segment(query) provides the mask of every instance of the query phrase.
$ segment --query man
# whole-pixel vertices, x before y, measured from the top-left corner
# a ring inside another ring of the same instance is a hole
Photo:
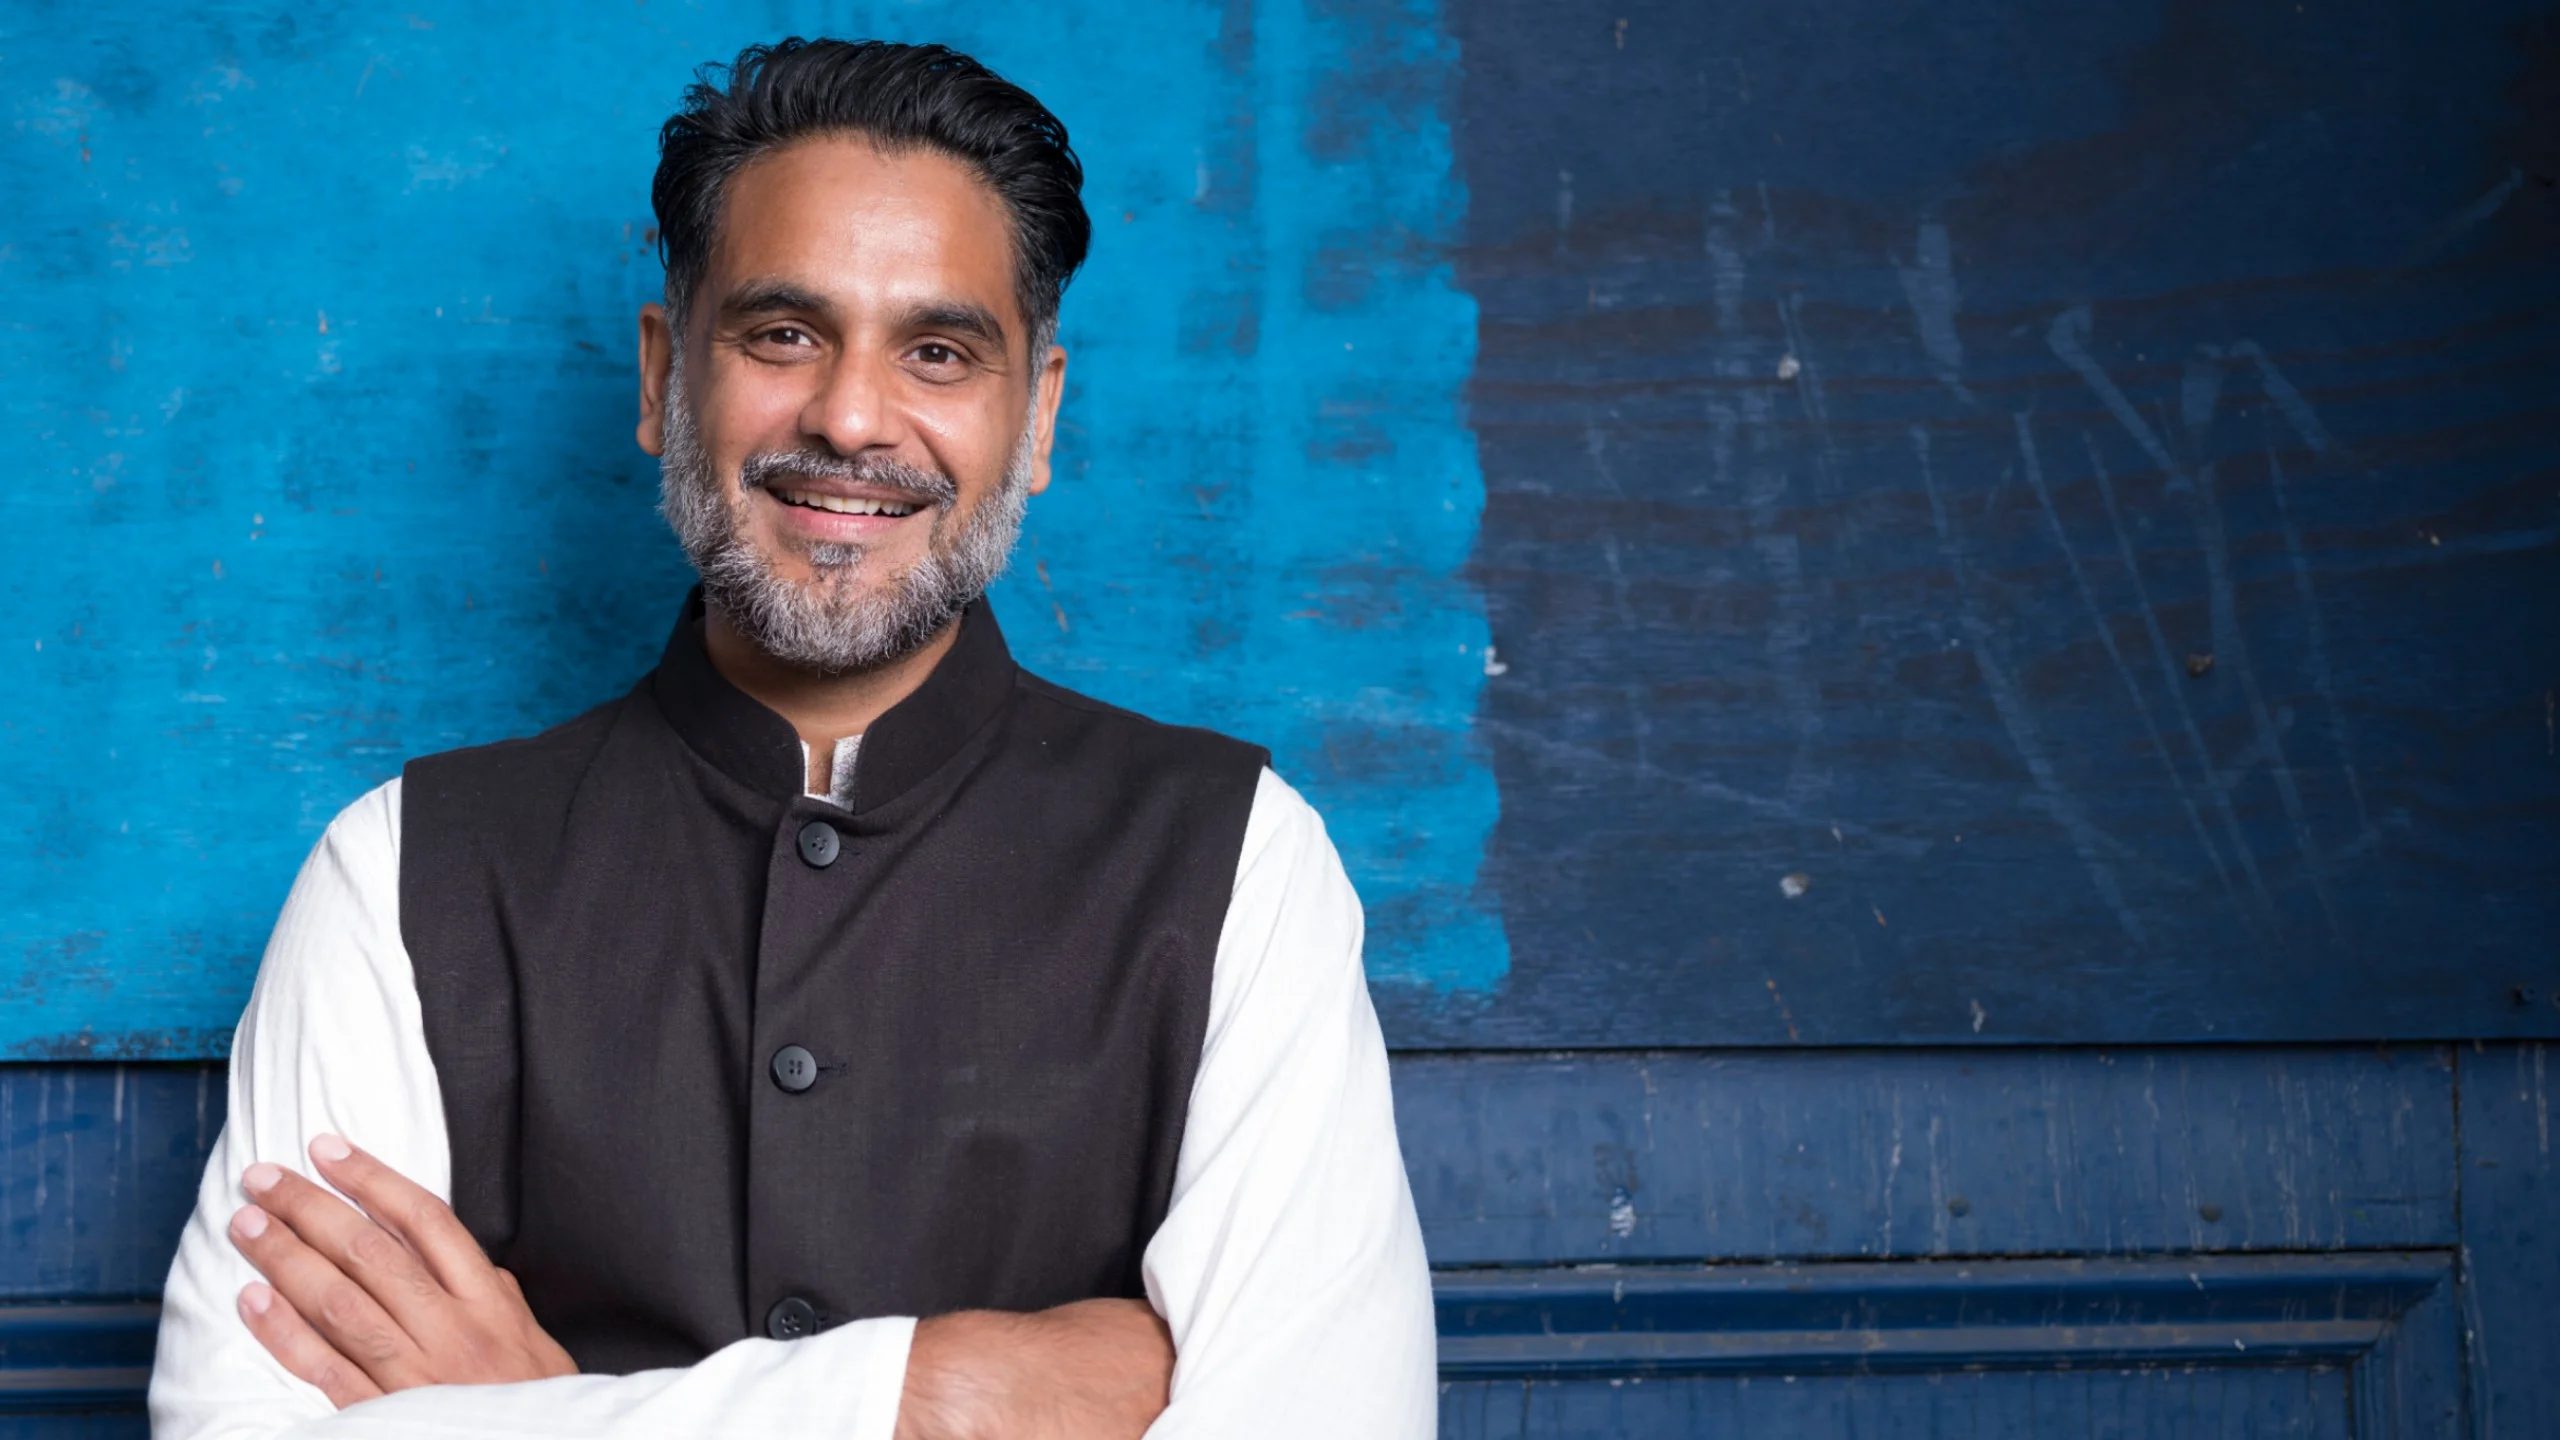
[[[848,1437],[1425,1436],[1434,1426],[1428,1274],[1393,1130],[1383,1049],[1360,971],[1361,913],[1318,819],[1248,745],[1111,710],[1019,671],[983,598],[1048,470],[1066,363],[1054,319],[1090,234],[1064,129],[1033,98],[947,48],[795,41],[751,50],[664,126],[654,195],[667,259],[666,302],[641,313],[641,446],[662,458],[662,506],[702,578],[655,670],[627,695],[539,737],[423,759],[336,818],[294,885],[233,1048],[229,1117],[170,1278],[151,1408],[160,1436],[342,1435],[839,1435]]]

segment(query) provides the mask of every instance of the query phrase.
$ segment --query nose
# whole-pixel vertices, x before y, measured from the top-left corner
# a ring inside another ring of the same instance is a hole
[[[888,364],[851,348],[836,355],[797,420],[802,433],[840,455],[851,456],[870,449],[894,447],[907,437]]]

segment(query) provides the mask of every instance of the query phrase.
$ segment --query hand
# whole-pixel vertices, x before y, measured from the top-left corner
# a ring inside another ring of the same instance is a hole
[[[1165,1325],[1143,1301],[1112,1299],[1080,1302],[1026,1315],[972,1310],[920,1321],[909,1362],[894,1440],[1138,1440],[1167,1405],[1175,1352]]]
[[[234,1215],[232,1241],[269,1282],[246,1286],[240,1296],[241,1316],[259,1342],[293,1374],[318,1387],[339,1408],[403,1388],[440,1383],[497,1383],[575,1374],[575,1362],[535,1321],[512,1274],[491,1264],[447,1205],[431,1193],[334,1135],[314,1139],[310,1153],[320,1175],[363,1208],[359,1211],[311,1180],[272,1164],[252,1165],[243,1185],[256,1202]]]

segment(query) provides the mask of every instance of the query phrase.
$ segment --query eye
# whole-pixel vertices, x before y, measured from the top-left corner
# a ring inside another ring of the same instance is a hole
[[[926,366],[937,368],[959,363],[962,358],[957,350],[950,346],[939,342],[925,342],[914,350],[915,357]]]
[[[784,325],[774,327],[759,333],[756,338],[761,342],[789,347],[796,347],[814,343],[807,332],[795,326]]]

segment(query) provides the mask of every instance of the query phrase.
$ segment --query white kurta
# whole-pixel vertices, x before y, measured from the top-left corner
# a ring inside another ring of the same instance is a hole
[[[1427,1265],[1393,1126],[1386,1057],[1361,965],[1363,913],[1317,814],[1268,770],[1261,775],[1215,960],[1206,1042],[1195,1081],[1168,1214],[1143,1255],[1144,1282],[1177,1347],[1171,1404],[1149,1435],[1227,1440],[1420,1440],[1435,1433],[1435,1350]],[[321,1132],[340,1133],[441,1196],[450,1196],[451,1163],[438,1083],[398,922],[400,787],[396,779],[358,800],[334,820],[300,872],[272,937],[231,1055],[228,1113],[168,1281],[149,1406],[157,1440],[306,1434],[331,1437],[710,1437],[892,1440],[914,1319],[866,1317],[799,1341],[739,1340],[687,1369],[406,1391],[340,1411],[264,1352],[237,1315],[236,1296],[257,1275],[227,1237],[247,1166],[267,1160],[309,1173],[305,1146]]]

